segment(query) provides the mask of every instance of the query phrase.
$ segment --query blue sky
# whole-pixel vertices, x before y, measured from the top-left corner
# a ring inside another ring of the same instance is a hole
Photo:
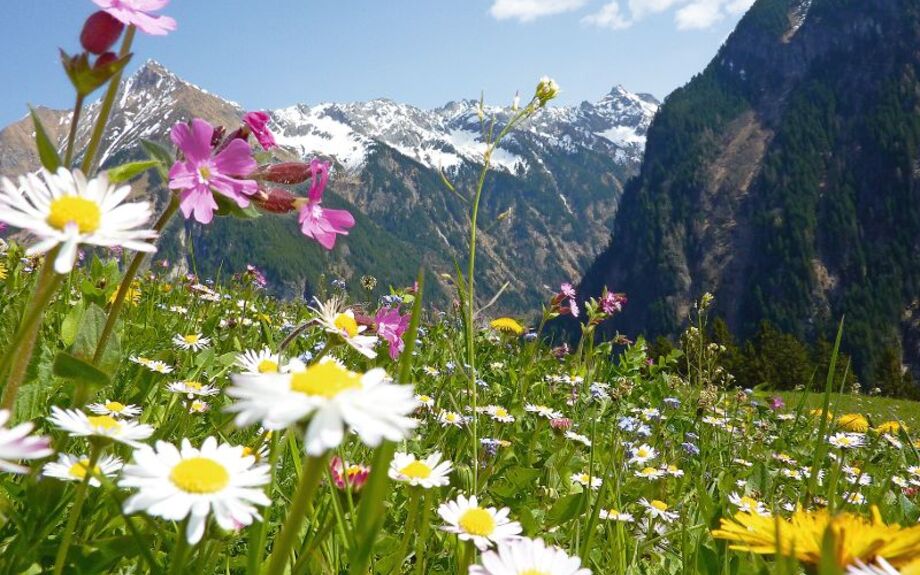
[[[615,85],[661,97],[687,81],[709,61],[752,0],[175,0],[162,12],[178,19],[178,30],[167,37],[140,37],[131,70],[153,57],[185,79],[252,109],[271,109],[300,102],[353,101],[382,97],[430,108],[455,99],[478,96],[481,90],[492,104],[508,102],[518,88],[526,97],[541,75],[552,75],[563,88],[562,103],[599,99]],[[0,73],[4,86],[0,93],[0,126],[24,116],[27,103],[63,108],[72,105],[72,95],[58,61],[57,47],[76,53],[82,20],[96,8],[90,0],[32,0],[8,3],[0,20]]]

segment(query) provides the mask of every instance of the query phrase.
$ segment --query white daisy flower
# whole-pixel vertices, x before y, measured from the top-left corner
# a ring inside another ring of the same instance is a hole
[[[422,406],[428,409],[432,409],[435,405],[434,398],[428,395],[420,394],[415,396],[416,401]]]
[[[651,480],[655,480],[659,479],[665,475],[665,471],[651,466],[648,466],[640,470],[634,472],[635,477]]]
[[[109,415],[113,417],[133,418],[139,415],[142,411],[138,406],[131,404],[125,404],[107,399],[104,402],[88,404],[88,408],[95,413],[99,415]]]
[[[376,447],[384,439],[395,441],[403,440],[410,430],[417,426],[418,421],[408,416],[417,408],[411,385],[394,385],[383,369],[375,368],[363,374],[352,372],[332,357],[325,357],[318,363],[307,367],[296,360],[289,363],[290,373],[278,374],[236,374],[232,376],[233,384],[226,393],[238,400],[226,410],[237,414],[235,420],[238,427],[260,422],[266,429],[282,429],[295,422],[309,418],[304,443],[308,455],[317,456],[340,445],[343,440],[346,427],[351,428],[367,446]]]
[[[738,508],[739,511],[751,514],[755,514],[766,517],[769,517],[771,514],[766,507],[765,504],[749,496],[743,496],[735,492],[734,492],[729,495],[729,500],[731,504]]]
[[[178,334],[174,336],[173,343],[178,347],[185,350],[199,351],[208,347],[211,341],[209,337],[203,337],[200,333],[184,335]]]
[[[521,525],[517,522],[509,521],[508,516],[510,511],[507,507],[497,510],[493,507],[484,508],[480,506],[475,495],[467,499],[464,495],[460,494],[457,499],[440,505],[438,511],[439,515],[448,525],[442,526],[442,530],[457,534],[461,541],[471,541],[481,550],[486,550],[493,544],[518,536],[522,530]]]
[[[569,430],[564,433],[564,436],[569,439],[583,444],[588,447],[592,446],[591,440],[586,436]]]
[[[644,498],[641,498],[638,503],[645,508],[647,513],[650,517],[662,519],[669,523],[679,519],[679,514],[675,512],[669,511],[669,507],[665,502],[658,500],[654,500],[650,501]]]
[[[901,575],[901,572],[881,557],[877,557],[874,564],[867,564],[856,558],[855,564],[849,565],[847,570],[846,575]]]
[[[683,477],[685,472],[676,466],[677,465],[670,464],[662,467],[662,471],[669,475],[673,477]]]
[[[208,384],[203,384],[197,381],[191,380],[179,381],[170,383],[168,387],[169,391],[179,394],[185,394],[190,401],[196,397],[205,397],[217,395],[220,390],[215,386]]]
[[[459,413],[453,411],[443,410],[438,414],[438,420],[443,427],[452,426],[460,428],[465,426],[468,420],[466,417]]]
[[[842,449],[851,449],[861,447],[864,443],[865,436],[860,433],[837,432],[827,439],[832,446]]]
[[[604,520],[620,522],[631,523],[635,521],[633,514],[626,512],[621,512],[615,509],[606,510],[602,508],[599,513],[599,518]]]
[[[155,360],[150,362],[145,366],[151,371],[157,373],[164,374],[168,374],[173,372],[175,369],[164,362],[159,360]]]
[[[501,423],[513,423],[515,420],[514,416],[510,414],[506,408],[495,405],[491,405],[484,408],[484,412],[489,415],[492,419]]]
[[[187,408],[188,406],[189,413],[204,413],[210,410],[210,405],[202,400],[195,399],[188,403]]]
[[[201,540],[209,513],[213,513],[218,525],[225,530],[236,530],[262,519],[254,505],[269,506],[271,502],[260,487],[270,482],[270,468],[266,465],[257,465],[253,456],[243,456],[243,447],[218,443],[214,437],[208,437],[199,449],[193,448],[187,438],[182,440],[181,449],[168,442],[158,441],[155,449],[145,445],[134,451],[132,463],[125,466],[118,486],[126,488],[138,488],[137,492],[125,501],[123,508],[127,515],[140,511],[168,520],[179,521],[189,517],[185,536],[191,545]]]
[[[281,359],[279,354],[275,354],[266,347],[259,351],[253,350],[248,350],[237,356],[237,360],[236,364],[242,369],[244,373],[276,373],[282,370]]]
[[[317,320],[327,333],[331,333],[339,336],[354,349],[366,357],[373,359],[377,355],[374,349],[378,340],[377,336],[370,336],[362,335],[368,326],[359,325],[352,310],[340,311],[341,300],[333,298],[324,303],[316,300],[316,307],[309,308],[317,314]]]
[[[389,470],[389,477],[394,480],[404,482],[414,486],[420,486],[426,489],[448,485],[450,481],[448,475],[452,469],[452,463],[446,460],[442,461],[442,453],[436,451],[423,460],[419,460],[414,455],[398,451],[391,462]]]
[[[844,501],[850,504],[857,505],[861,505],[865,503],[866,499],[864,495],[858,492],[845,492],[842,497]]]
[[[157,237],[155,230],[144,228],[152,214],[150,202],[124,202],[131,191],[131,186],[110,186],[105,172],[88,181],[81,171],[60,168],[53,174],[45,170],[40,171],[42,178],[34,174],[19,177],[17,185],[7,178],[0,179],[0,221],[28,232],[38,238],[38,242],[31,246],[25,253],[30,256],[45,253],[60,245],[60,250],[54,262],[54,270],[59,274],[68,274],[76,263],[78,246],[89,245],[108,247],[119,247],[142,252],[153,252],[157,250],[150,241]]]
[[[547,419],[558,419],[563,417],[562,412],[553,409],[545,405],[527,404],[525,406],[525,411],[536,414]]]
[[[27,473],[29,468],[13,463],[17,461],[42,458],[50,455],[54,452],[50,447],[50,439],[42,436],[29,436],[34,426],[31,422],[22,423],[12,428],[5,427],[11,413],[7,410],[0,410],[0,471],[15,473]]]
[[[583,487],[589,487],[593,490],[597,490],[604,482],[601,478],[592,476],[587,473],[583,472],[581,473],[573,473],[570,478],[572,483],[580,485]]]
[[[891,478],[892,483],[902,488],[906,488],[910,485],[908,481],[902,477],[896,475]]]
[[[72,481],[83,482],[89,469],[89,457],[60,453],[57,461],[47,463],[43,466],[42,475],[59,479],[65,481]],[[93,487],[99,487],[101,483],[97,477],[101,475],[111,478],[122,468],[123,462],[118,458],[107,454],[99,460],[94,467],[88,484]]]
[[[646,444],[641,445],[630,450],[630,458],[628,461],[629,464],[643,465],[647,462],[657,457],[657,451],[652,447]]]
[[[496,551],[488,551],[481,556],[480,565],[470,566],[468,575],[591,575],[591,569],[581,568],[581,560],[577,557],[568,556],[562,549],[546,546],[540,539],[518,538],[519,539],[499,544]]]
[[[65,410],[54,406],[50,409],[52,414],[48,419],[52,424],[67,432],[73,437],[101,437],[110,439],[136,447],[141,445],[140,441],[149,438],[155,430],[152,426],[131,421],[118,420],[108,415],[87,416],[84,412],[72,409]]]

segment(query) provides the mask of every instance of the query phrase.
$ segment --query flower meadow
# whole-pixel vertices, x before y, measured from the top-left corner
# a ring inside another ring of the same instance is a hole
[[[0,573],[449,573],[537,575],[720,573],[920,574],[919,443],[905,422],[838,410],[836,365],[812,384],[823,406],[806,409],[806,393],[781,398],[728,379],[719,365],[719,346],[707,339],[708,296],[697,304],[680,348],[658,357],[642,339],[601,339],[594,331],[629,305],[626,296],[609,290],[585,302],[569,283],[550,295],[536,319],[488,316],[493,293],[476,297],[476,230],[492,149],[559,93],[553,80],[541,79],[532,99],[503,127],[482,116],[486,149],[479,186],[468,194],[471,224],[468,257],[449,277],[456,303],[444,312],[425,304],[425,269],[413,286],[379,286],[370,277],[350,292],[340,279],[323,286],[311,301],[276,300],[257,263],[218,279],[180,273],[155,251],[160,233],[174,216],[208,225],[216,217],[258,218],[289,214],[316,249],[333,249],[356,224],[350,213],[321,205],[333,167],[326,161],[276,162],[269,116],[251,111],[236,126],[216,127],[197,117],[175,125],[167,143],[145,142],[149,159],[99,170],[96,155],[136,33],[165,37],[179,25],[165,13],[169,0],[94,0],[100,9],[83,24],[78,55],[61,58],[77,94],[70,137],[59,149],[34,117],[40,171],[0,182],[0,220],[7,228],[0,252]],[[104,88],[100,111],[86,149],[79,154],[74,139],[85,98]],[[158,172],[170,192],[160,211],[127,183],[149,170]],[[562,316],[581,327],[578,344],[555,344],[547,327]]]

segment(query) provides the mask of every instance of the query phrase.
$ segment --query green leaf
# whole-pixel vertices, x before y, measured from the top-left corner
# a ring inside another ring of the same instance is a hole
[[[110,376],[94,366],[88,361],[62,351],[56,355],[53,366],[53,371],[54,375],[61,378],[79,381],[95,387],[99,387],[110,384]]]
[[[82,300],[72,308],[64,318],[61,325],[61,339],[65,346],[71,346],[76,340],[77,333],[84,311],[84,306]]]
[[[164,181],[168,181],[168,170],[176,160],[170,151],[158,143],[149,140],[141,139],[141,145],[150,158],[158,163],[157,168],[159,174]]]
[[[109,182],[115,184],[130,180],[135,177],[152,168],[159,166],[160,162],[153,160],[132,162],[115,167],[108,170],[107,174]]]
[[[222,216],[231,216],[240,219],[254,219],[262,216],[251,201],[248,206],[244,208],[239,206],[236,202],[220,194],[215,193],[213,196],[215,198],[218,208],[215,215]]]
[[[546,524],[551,527],[560,525],[573,519],[583,513],[586,507],[587,500],[584,492],[567,496],[557,501],[551,508],[546,516]]]
[[[106,322],[107,315],[98,305],[90,304],[82,316],[74,343],[71,348],[70,353],[75,357],[89,362],[94,355],[96,347]],[[113,373],[120,359],[120,344],[117,334],[113,332],[105,352],[96,367],[106,373]]]
[[[36,146],[42,166],[49,171],[54,172],[60,167],[62,163],[55,146],[50,139],[35,110],[30,107],[30,113],[33,123],[35,131]]]
[[[90,65],[88,56],[85,52],[71,57],[65,51],[59,50],[62,64],[72,84],[79,95],[86,96],[98,89],[123,70],[132,58],[132,54],[128,54],[120,58],[101,66]]]

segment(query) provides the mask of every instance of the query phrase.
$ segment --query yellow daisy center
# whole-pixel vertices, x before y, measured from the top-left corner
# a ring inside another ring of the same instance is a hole
[[[84,479],[89,467],[89,460],[85,458],[73,464],[68,471],[69,475],[77,479]],[[93,467],[93,475],[99,474],[100,470],[98,466]]]
[[[352,372],[332,361],[311,366],[304,371],[296,373],[292,376],[290,386],[292,390],[311,396],[316,396],[331,399],[343,392],[352,389],[357,389],[361,387],[359,374]]]
[[[334,323],[335,327],[340,330],[345,332],[350,337],[355,337],[358,332],[358,325],[356,319],[351,315],[343,313],[340,313],[335,316]]]
[[[117,420],[107,415],[103,415],[99,416],[90,416],[87,418],[90,426],[96,430],[109,430],[118,429],[121,425]]]
[[[262,359],[259,363],[256,370],[260,373],[277,373],[279,370],[279,366],[277,362],[273,360],[269,359]]]
[[[459,520],[458,524],[465,532],[475,536],[480,536],[485,537],[491,535],[494,531],[496,526],[495,521],[491,515],[484,509],[477,507],[472,507],[463,513]]]
[[[502,408],[497,408],[493,414],[497,417],[506,417],[510,414],[509,413],[506,409]]]
[[[668,506],[667,504],[659,500],[654,500],[650,502],[650,506],[660,511],[667,511],[669,507]]]
[[[114,401],[110,401],[105,403],[105,408],[111,412],[120,413],[124,410],[126,406],[120,402]]]
[[[200,339],[200,335],[186,335],[181,339],[187,344],[193,345],[198,343]]]
[[[657,471],[655,468],[651,467],[646,467],[640,471],[641,474],[646,476],[655,475]]]
[[[184,383],[187,388],[195,390],[201,390],[203,386],[200,382],[194,381],[185,381]]]
[[[92,233],[99,228],[101,221],[101,209],[97,203],[85,198],[74,196],[63,196],[52,201],[46,221],[49,225],[59,230],[64,230],[68,224],[75,223],[80,233]]]
[[[404,476],[415,479],[425,479],[431,476],[432,470],[428,465],[420,461],[414,461],[401,469],[400,472]]]
[[[215,493],[222,490],[229,484],[230,476],[225,467],[212,459],[201,457],[194,457],[182,461],[174,466],[170,474],[170,480],[180,489],[188,493],[199,494]]]
[[[244,447],[242,453],[243,457],[252,456],[254,455],[254,451],[251,447],[245,446]]]

